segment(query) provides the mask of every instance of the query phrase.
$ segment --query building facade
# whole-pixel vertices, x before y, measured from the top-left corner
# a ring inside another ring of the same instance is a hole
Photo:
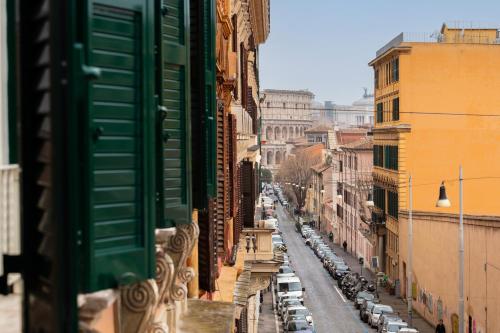
[[[498,163],[500,156],[498,144],[500,123],[493,116],[500,105],[500,99],[496,91],[500,86],[500,81],[495,73],[500,69],[498,37],[498,29],[444,26],[434,39],[413,39],[410,35],[400,34],[377,52],[376,57],[370,64],[374,68],[375,82],[374,177],[374,197],[375,205],[373,219],[380,237],[378,246],[384,248],[384,269],[392,281],[398,281],[403,295],[413,297],[415,310],[432,322],[442,319],[448,329],[457,333],[458,325],[458,191],[458,169],[461,164],[465,171],[464,199],[465,227],[465,315],[463,319],[466,329],[477,332],[490,332],[499,330],[499,299],[490,295],[500,295],[498,279],[500,258],[492,249],[492,244],[498,244],[500,232],[497,220],[500,213],[496,198],[500,191],[494,180],[498,175]],[[413,181],[413,242],[408,244],[408,179],[411,174]],[[452,203],[450,208],[436,208],[437,191],[443,179]],[[413,246],[412,267],[408,266],[408,247]],[[411,268],[413,284],[408,286],[408,274]]]
[[[337,194],[335,198],[337,219],[334,223],[334,240],[341,245],[344,241],[347,243],[347,250],[358,258],[363,257],[365,260],[365,266],[370,267],[370,261],[375,252],[375,246],[370,228],[367,222],[370,212],[366,204],[372,185],[372,137],[367,136],[340,146],[338,150],[333,151],[333,159],[338,173],[336,186],[337,190]]]
[[[254,219],[260,159],[257,135],[259,118],[258,47],[269,35],[269,2],[248,0],[114,1],[89,0],[85,1],[39,1],[32,4],[12,0],[2,5],[0,19],[6,28],[1,37],[0,72],[2,76],[0,116],[0,196],[9,198],[1,203],[1,229],[9,231],[9,240],[18,235],[17,242],[5,243],[5,235],[1,236],[0,285],[3,293],[12,292],[11,277],[20,273],[23,281],[21,318],[24,332],[197,332],[213,326],[217,332],[234,332],[235,322],[246,327],[238,314],[255,312],[254,301],[279,264],[271,250],[270,230],[255,228]],[[213,302],[216,280],[223,279],[234,288],[238,275],[224,275],[222,265],[233,266],[248,267],[249,282],[246,303],[234,302],[233,293],[222,302]],[[239,239],[246,236],[259,237],[259,260],[246,260],[244,251],[238,251]],[[250,130],[237,125],[242,119],[251,119]],[[201,311],[223,316],[199,315]]]
[[[278,170],[281,163],[287,156],[287,150],[286,141],[293,139],[303,137],[305,131],[312,126],[311,113],[311,108],[314,96],[311,92],[304,90],[283,90],[267,89],[262,92],[263,101],[261,105],[262,113],[262,136],[261,140],[262,144],[262,165],[274,173]]]

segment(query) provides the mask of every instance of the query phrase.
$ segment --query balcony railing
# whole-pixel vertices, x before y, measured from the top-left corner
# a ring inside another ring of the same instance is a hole
[[[18,165],[6,165],[4,166],[0,166],[0,275],[3,275],[3,254],[10,255],[20,255],[20,199],[19,178],[20,170]]]
[[[271,228],[245,228],[242,232],[244,241],[242,244],[246,247],[247,253],[246,260],[273,260],[274,256],[272,238],[272,234],[275,229]]]

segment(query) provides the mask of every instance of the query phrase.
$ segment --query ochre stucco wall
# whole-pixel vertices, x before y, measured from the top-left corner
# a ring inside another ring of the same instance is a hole
[[[413,219],[413,281],[417,286],[417,294],[425,293],[432,296],[432,312],[424,305],[420,295],[414,303],[414,308],[431,322],[438,323],[438,300],[442,300],[443,310],[443,318],[447,328],[451,327],[450,321],[451,315],[458,312],[458,218],[440,217],[420,217],[416,214]],[[495,332],[500,332],[500,218],[495,222],[490,222],[491,226],[472,225],[466,218],[464,228],[464,286],[465,318],[467,324],[469,315],[473,318],[476,326],[476,333]],[[400,248],[400,271],[402,294],[406,295],[406,276],[403,263],[407,264],[408,244],[408,214],[400,214],[400,236],[399,240]]]

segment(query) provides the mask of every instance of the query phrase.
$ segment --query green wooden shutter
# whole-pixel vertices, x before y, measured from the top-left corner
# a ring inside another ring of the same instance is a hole
[[[86,166],[89,172],[85,182],[88,186],[88,219],[84,219],[84,234],[84,245],[89,254],[86,258],[84,289],[90,291],[113,287],[118,284],[133,282],[154,276],[154,180],[153,176],[154,150],[153,121],[154,111],[152,83],[154,76],[153,37],[151,8],[147,0],[97,0],[88,2],[88,21],[86,47],[87,66],[82,67],[89,77],[95,75],[95,80],[90,81],[87,98],[88,125],[89,130],[87,134],[88,155]]]
[[[163,169],[160,176],[162,179],[161,186],[163,190],[161,194],[163,203],[163,217],[158,222],[158,227],[169,227],[179,224],[191,223],[191,198],[190,123],[190,88],[189,81],[190,76],[189,55],[189,2],[185,0],[163,0],[160,12],[161,28],[160,26],[161,38],[160,67],[161,76],[160,97],[162,106],[166,108],[166,116],[162,123],[162,149]]]

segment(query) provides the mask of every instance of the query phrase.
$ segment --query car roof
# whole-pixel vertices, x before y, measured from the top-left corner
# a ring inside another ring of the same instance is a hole
[[[291,277],[286,277],[278,278],[278,283],[289,282],[300,282],[300,281],[299,277],[295,276]]]
[[[389,325],[393,325],[408,326],[408,323],[407,323],[403,321],[397,321],[391,320],[386,323]]]
[[[302,305],[299,306],[299,305],[295,306],[288,307],[287,312],[295,310],[308,310],[307,307],[306,307]]]
[[[385,309],[389,309],[389,307],[392,311],[392,307],[388,305],[382,304],[376,304],[375,307]]]

